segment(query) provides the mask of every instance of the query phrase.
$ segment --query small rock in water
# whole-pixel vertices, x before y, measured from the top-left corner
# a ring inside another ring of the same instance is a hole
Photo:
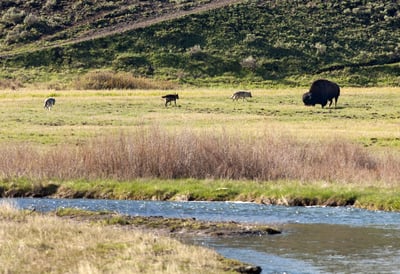
[[[240,273],[257,274],[259,274],[263,271],[262,270],[260,266],[243,266],[245,267],[240,267],[237,271]]]

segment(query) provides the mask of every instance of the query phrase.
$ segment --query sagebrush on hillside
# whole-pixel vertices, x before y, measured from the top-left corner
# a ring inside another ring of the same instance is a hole
[[[184,83],[211,86],[210,80],[220,83],[251,82],[260,85],[280,84],[293,86],[304,85],[303,79],[328,78],[349,86],[399,86],[399,28],[400,6],[399,1],[375,0],[355,1],[271,1],[255,0],[251,1],[225,0],[171,1],[160,0],[148,1],[138,0],[92,1],[59,1],[34,0],[28,1],[0,1],[0,74],[10,75],[10,67],[22,70],[23,79],[29,79],[41,69],[60,73],[79,73],[93,69],[113,69],[119,71],[133,72],[138,75],[170,79],[179,79]]]
[[[398,154],[385,154],[375,155],[362,147],[344,140],[335,140],[327,142],[301,142],[289,137],[275,137],[271,133],[257,139],[248,139],[224,133],[214,134],[210,133],[196,134],[190,131],[170,133],[157,129],[142,129],[131,135],[108,136],[94,139],[83,145],[72,147],[53,148],[49,150],[43,151],[28,144],[4,145],[0,146],[0,175],[1,179],[26,178],[37,180],[57,179],[61,180],[78,179],[107,179],[128,180],[138,178],[196,178],[272,180],[292,180],[311,181],[322,180],[360,183],[381,181],[389,184],[400,182],[400,158]]]

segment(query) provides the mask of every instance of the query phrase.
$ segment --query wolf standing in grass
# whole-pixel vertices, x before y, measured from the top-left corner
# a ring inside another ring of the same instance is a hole
[[[241,98],[242,98],[244,102],[244,99],[248,100],[245,98],[251,98],[252,96],[251,92],[245,91],[238,91],[236,92],[231,96],[232,100],[236,100],[236,101]]]
[[[55,104],[55,100],[56,102],[55,98],[51,97],[46,99],[45,98],[44,104],[44,108],[48,110],[52,110],[51,109]]]
[[[177,94],[169,94],[167,95],[162,96],[163,99],[164,97],[166,101],[165,103],[165,107],[167,107],[167,105],[169,102],[171,106],[172,101],[174,101],[176,107],[176,100],[179,99],[179,95]]]

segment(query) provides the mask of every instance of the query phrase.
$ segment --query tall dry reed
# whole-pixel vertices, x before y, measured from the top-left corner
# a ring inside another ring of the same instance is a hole
[[[62,180],[77,179],[107,179],[126,180],[145,177],[162,178],[196,178],[274,180],[291,180],[314,181],[319,180],[353,182],[381,182],[392,183],[400,181],[400,156],[396,154],[376,154],[359,145],[343,140],[334,140],[327,142],[301,142],[289,136],[277,136],[267,133],[261,138],[246,138],[227,133],[195,133],[191,131],[169,133],[158,128],[141,129],[131,135],[124,134],[95,138],[82,145],[73,147],[59,146],[44,150],[28,144],[0,145],[0,178],[7,179],[24,177],[37,180],[58,179]]]

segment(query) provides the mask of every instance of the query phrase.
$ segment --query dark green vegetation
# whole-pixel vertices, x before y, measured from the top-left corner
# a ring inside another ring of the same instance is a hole
[[[238,1],[234,4],[213,9],[216,4],[224,5],[230,1],[129,1],[125,0],[109,1],[73,1],[51,0],[13,1],[1,1],[0,27],[1,59],[2,66],[0,76],[14,78],[23,82],[36,81],[48,81],[53,73],[60,79],[70,80],[72,76],[96,68],[131,72],[138,75],[176,80],[185,83],[200,85],[226,84],[231,85],[242,83],[249,85],[308,85],[311,80],[317,77],[327,77],[349,86],[399,86],[399,74],[400,4],[396,1],[373,0],[331,1]],[[189,9],[193,14],[182,17]],[[205,11],[199,8],[209,5]]]

